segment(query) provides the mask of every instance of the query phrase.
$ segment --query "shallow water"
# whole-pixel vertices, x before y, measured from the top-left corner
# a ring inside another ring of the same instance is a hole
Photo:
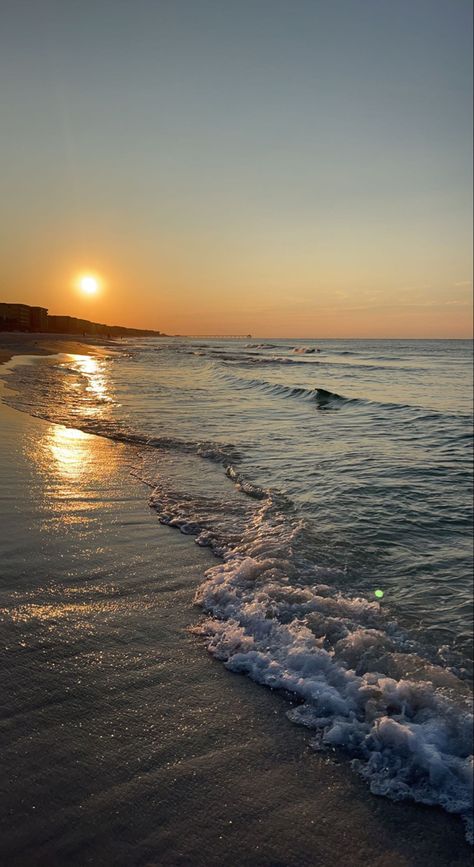
[[[290,717],[314,729],[316,749],[341,746],[348,750],[373,791],[396,798],[412,798],[465,814],[469,813],[470,725],[465,699],[470,672],[472,445],[471,399],[472,343],[461,341],[247,341],[192,341],[163,339],[121,342],[122,354],[105,359],[71,356],[14,368],[9,374],[9,400],[17,407],[63,424],[135,445],[134,473],[151,485],[151,501],[162,521],[192,535],[224,559],[209,571],[196,596],[209,617],[198,626],[212,652],[229,667],[267,685],[285,688],[301,701]]]

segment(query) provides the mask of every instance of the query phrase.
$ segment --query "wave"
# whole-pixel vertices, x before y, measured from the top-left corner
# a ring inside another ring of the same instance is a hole
[[[411,411],[417,413],[417,419],[426,421],[438,419],[458,421],[463,419],[470,422],[471,416],[466,413],[447,413],[440,410],[431,410],[415,405],[377,401],[367,398],[345,396],[320,387],[311,389],[301,386],[291,386],[256,378],[248,379],[227,372],[220,375],[233,382],[235,387],[257,389],[277,397],[296,398],[315,403],[319,409],[337,409],[349,406],[355,406],[394,411]]]
[[[353,758],[353,766],[369,784],[371,792],[398,800],[409,799],[426,804],[439,805],[449,812],[461,814],[467,825],[467,836],[472,842],[472,759],[471,755],[472,716],[467,709],[458,707],[429,683],[385,674],[390,656],[396,661],[395,644],[380,622],[377,606],[362,599],[348,599],[323,585],[308,588],[288,587],[275,580],[277,573],[284,579],[284,565],[280,560],[257,557],[233,557],[207,571],[207,580],[197,592],[196,599],[210,616],[198,629],[206,640],[209,651],[233,671],[243,673],[260,683],[289,692],[300,700],[300,704],[286,714],[293,721],[313,729],[316,735],[312,743],[315,749],[344,748]],[[333,636],[329,648],[324,646],[328,632]]]
[[[128,431],[121,431],[117,426],[110,430],[102,424],[90,423],[85,422],[79,424],[78,428],[87,433],[95,434],[114,441],[132,445],[177,452],[184,454],[192,454],[220,464],[227,465],[229,461],[237,461],[240,457],[240,453],[233,445],[207,441],[184,440],[176,437],[156,436],[148,436]]]
[[[226,469],[226,475],[233,481],[237,488],[246,494],[246,495],[258,500],[267,499],[270,495],[268,490],[252,483],[246,479],[230,464]]]
[[[270,393],[286,397],[291,397],[313,401],[320,407],[338,406],[344,404],[350,404],[359,402],[358,399],[354,399],[348,398],[334,392],[321,388],[308,389],[303,387],[293,386],[287,386],[280,384],[274,384],[258,380],[250,380],[251,385],[256,386]]]
[[[328,368],[337,367],[349,372],[360,370],[372,373],[378,371],[411,372],[419,369],[415,367],[395,367],[369,362],[376,361],[387,361],[398,360],[391,357],[384,357],[370,358],[366,363],[356,364],[349,360],[345,362],[331,360],[326,349],[322,358],[322,350],[310,347],[297,347],[293,348],[271,343],[251,344],[245,344],[246,351],[217,348],[208,344],[194,343],[188,345],[176,344],[163,344],[158,347],[149,347],[139,348],[139,355],[162,352],[167,350],[183,355],[188,355],[207,358],[220,361],[225,365],[234,366],[255,366],[304,365],[308,367],[314,365],[323,365]],[[292,355],[278,355],[260,354],[265,349],[291,350]],[[343,351],[336,355],[356,356],[361,354],[349,351]]]
[[[269,349],[278,348],[285,348],[278,344],[270,343],[251,343],[245,345],[245,348],[252,349],[262,349],[271,348]]]
[[[257,352],[231,352],[212,350],[208,353],[204,352],[195,352],[191,353],[205,355],[213,360],[217,360],[221,361],[225,364],[229,364],[234,366],[288,364],[314,364],[319,362],[284,356],[267,356],[262,355]]]
[[[258,379],[245,379],[231,375],[228,376],[239,386],[245,388],[255,388],[273,395],[282,397],[303,399],[314,402],[321,408],[346,404],[363,403],[363,401],[357,398],[349,398],[322,388],[309,389],[302,386],[289,386]]]
[[[323,583],[326,573],[300,555],[299,537],[305,533],[304,522],[288,516],[280,507],[278,496],[248,483],[229,467],[228,475],[244,493],[257,502],[232,540],[218,529],[218,519],[202,521],[199,506],[184,499],[170,512],[170,499],[157,488],[150,501],[163,522],[196,536],[197,544],[210,546],[222,560],[207,571],[194,599],[205,611],[205,619],[191,630],[204,638],[209,652],[233,671],[245,674],[255,681],[291,695],[298,704],[286,712],[292,722],[304,725],[315,732],[311,744],[315,750],[343,750],[351,756],[353,768],[367,781],[372,792],[396,800],[407,799],[439,806],[466,819],[468,839],[472,840],[472,715],[459,680],[448,670],[425,658],[415,642],[386,617],[379,602],[341,593],[336,586]]]
[[[248,357],[250,356],[236,356],[222,358],[225,364],[231,361],[235,366],[258,365],[277,365],[281,364],[286,365],[302,365],[311,366],[322,363],[320,361],[298,359],[292,357],[262,356]]]
[[[300,365],[304,366],[308,369],[317,365],[326,368],[342,368],[344,372],[351,373],[356,370],[371,373],[382,371],[389,371],[397,373],[418,372],[420,368],[412,367],[393,367],[386,365],[365,363],[361,364],[356,363],[331,361],[327,357],[321,358],[297,358],[286,356],[260,356],[250,357],[247,355],[236,356],[222,358],[224,364],[231,364],[235,366],[272,365]],[[207,354],[202,352],[197,354]]]

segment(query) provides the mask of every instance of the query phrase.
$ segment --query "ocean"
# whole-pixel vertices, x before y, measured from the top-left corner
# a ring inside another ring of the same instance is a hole
[[[151,506],[163,524],[176,528],[216,556],[196,588],[193,634],[224,666],[288,697],[288,719],[309,729],[315,751],[345,757],[377,795],[435,805],[463,816],[472,840],[472,719],[469,701],[472,673],[472,342],[459,340],[197,340],[166,338],[122,341],[107,357],[61,355],[15,366],[3,375],[9,386],[3,399],[14,407],[54,423],[127,445],[131,475],[148,485]]]

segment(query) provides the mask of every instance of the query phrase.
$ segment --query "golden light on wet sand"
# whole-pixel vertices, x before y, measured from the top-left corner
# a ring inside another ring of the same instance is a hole
[[[55,462],[55,466],[58,476],[64,479],[77,479],[85,473],[90,459],[89,452],[89,444],[92,439],[90,435],[78,429],[66,428],[62,426],[56,425],[49,431],[48,440],[49,451]]]
[[[59,514],[61,522],[67,523],[73,520],[78,520],[80,514],[94,510],[97,506],[94,495],[98,481],[109,477],[116,464],[119,451],[106,440],[78,429],[56,424],[48,426],[40,440],[37,448],[31,456],[42,471],[50,475],[50,483],[47,493],[49,507]]]

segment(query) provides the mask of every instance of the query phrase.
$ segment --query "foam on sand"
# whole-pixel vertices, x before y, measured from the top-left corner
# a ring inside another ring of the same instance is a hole
[[[211,615],[198,628],[206,638],[209,651],[224,662],[229,669],[246,674],[259,683],[288,691],[302,702],[287,713],[290,719],[316,730],[315,749],[342,747],[353,756],[353,765],[368,782],[373,793],[399,800],[410,799],[426,804],[439,805],[449,812],[461,814],[466,821],[468,840],[473,840],[472,811],[473,762],[471,753],[472,717],[467,708],[451,700],[429,682],[390,677],[383,674],[384,659],[396,647],[388,632],[375,626],[380,616],[378,603],[345,598],[324,586],[297,588],[281,584],[285,566],[281,560],[256,556],[242,558],[237,554],[208,570],[205,583],[197,590],[196,601]],[[319,633],[311,628],[311,617],[319,626]]]

